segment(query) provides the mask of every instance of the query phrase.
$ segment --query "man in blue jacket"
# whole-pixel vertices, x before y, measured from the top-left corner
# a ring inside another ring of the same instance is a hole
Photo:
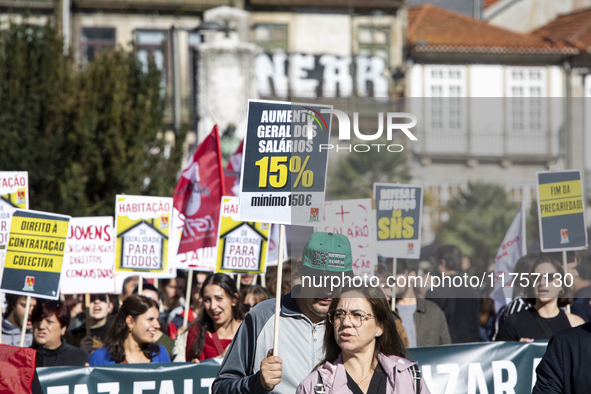
[[[557,332],[550,339],[545,355],[536,369],[537,379],[532,394],[586,394],[591,393],[591,346],[591,322],[579,326]]]
[[[325,329],[324,320],[331,302],[330,293],[323,289],[304,289],[300,285],[293,287],[290,293],[282,297],[281,301],[278,356],[272,356],[274,327],[275,299],[267,300],[255,306],[245,318],[231,344],[212,387],[213,394],[236,394],[265,393],[293,394],[300,383],[324,357],[323,342]],[[319,232],[311,235],[304,247],[302,261],[298,262],[297,270],[300,275],[309,276],[317,275],[326,276],[352,276],[352,256],[350,243],[344,235]]]

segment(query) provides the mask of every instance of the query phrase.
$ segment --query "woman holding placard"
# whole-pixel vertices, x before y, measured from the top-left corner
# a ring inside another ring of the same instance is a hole
[[[174,361],[189,361],[198,362],[203,360],[222,356],[234,337],[242,321],[239,303],[239,295],[235,283],[228,275],[219,273],[209,275],[205,280],[201,289],[200,294],[203,300],[204,312],[189,328],[186,332],[178,336],[173,353],[177,355]]]
[[[159,306],[155,301],[147,297],[135,294],[126,298],[116,315],[106,339],[106,346],[95,351],[91,356],[88,362],[89,366],[96,366],[108,364],[113,364],[161,362],[171,362],[166,349],[162,346],[154,343],[156,332],[160,326],[158,322],[159,312]]]

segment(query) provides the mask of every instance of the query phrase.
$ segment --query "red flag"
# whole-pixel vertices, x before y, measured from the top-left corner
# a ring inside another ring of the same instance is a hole
[[[196,252],[200,249],[208,247],[215,247],[217,243],[218,226],[221,198],[224,193],[224,183],[220,140],[218,127],[216,124],[211,132],[197,148],[192,158],[181,175],[173,194],[174,206],[184,217],[185,221],[182,236],[179,247],[178,253]]]
[[[0,345],[0,393],[26,394],[30,393],[36,366],[36,350],[32,349],[6,345]]]
[[[226,189],[227,196],[239,196],[240,180],[240,176],[242,163],[243,149],[244,140],[243,139],[236,151],[233,153],[229,160],[224,173]]]

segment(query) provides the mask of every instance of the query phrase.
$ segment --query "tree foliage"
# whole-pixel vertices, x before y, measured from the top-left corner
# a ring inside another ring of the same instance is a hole
[[[166,143],[163,132],[164,99],[160,92],[161,73],[152,63],[145,73],[135,56],[120,49],[102,52],[82,70],[75,70],[72,57],[63,55],[62,42],[51,23],[43,27],[26,23],[10,24],[0,35],[0,171],[28,171],[30,187],[30,208],[79,216],[112,215],[116,193],[171,196],[182,156],[182,144]]]
[[[493,260],[506,232],[519,208],[517,204],[511,202],[502,186],[498,185],[479,182],[469,183],[467,189],[461,191],[459,195],[449,201],[446,209],[449,214],[449,219],[438,229],[436,238],[439,245],[454,244],[458,246],[463,254],[471,258],[472,267],[475,272],[482,272]]]
[[[377,182],[386,183],[404,183],[410,180],[407,155],[404,151],[400,152],[389,152],[385,148],[393,142],[384,138],[371,142],[375,144],[382,144],[378,153],[376,147],[372,145],[369,152],[353,152],[331,150],[330,155],[337,154],[338,158],[335,165],[328,165],[327,192],[329,196],[336,200],[344,199],[371,198],[373,194],[373,184]],[[368,142],[353,139],[349,142],[351,146]]]

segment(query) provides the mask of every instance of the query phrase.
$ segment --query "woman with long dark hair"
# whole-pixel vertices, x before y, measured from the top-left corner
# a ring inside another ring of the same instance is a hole
[[[176,356],[174,361],[189,361],[198,362],[208,359],[222,356],[234,337],[242,321],[242,315],[240,309],[238,291],[234,282],[228,275],[220,273],[208,275],[201,288],[201,297],[203,301],[204,313],[190,325],[189,329],[178,337],[173,352]]]
[[[106,339],[106,346],[93,352],[88,362],[89,366],[112,364],[162,362],[171,362],[166,349],[161,345],[155,344],[155,335],[160,326],[158,322],[159,312],[159,306],[153,299],[135,294],[126,298],[114,319]]]
[[[415,380],[419,375],[415,362],[404,359],[406,352],[401,339],[397,332],[395,322],[382,290],[374,287],[361,287],[357,288],[345,288],[332,300],[328,314],[324,341],[325,359],[298,387],[296,394],[314,394],[318,385],[322,385],[326,394],[347,393],[407,394],[415,393],[415,381],[418,393],[428,394],[429,390],[423,380]]]
[[[557,331],[583,324],[584,320],[576,315],[567,313],[561,309],[570,303],[568,288],[565,284],[569,281],[565,277],[562,265],[557,261],[541,253],[534,261],[532,265],[532,274],[528,277],[530,285],[526,290],[527,302],[532,305],[529,309],[507,316],[496,340],[501,341],[514,341],[529,342],[548,339]]]

